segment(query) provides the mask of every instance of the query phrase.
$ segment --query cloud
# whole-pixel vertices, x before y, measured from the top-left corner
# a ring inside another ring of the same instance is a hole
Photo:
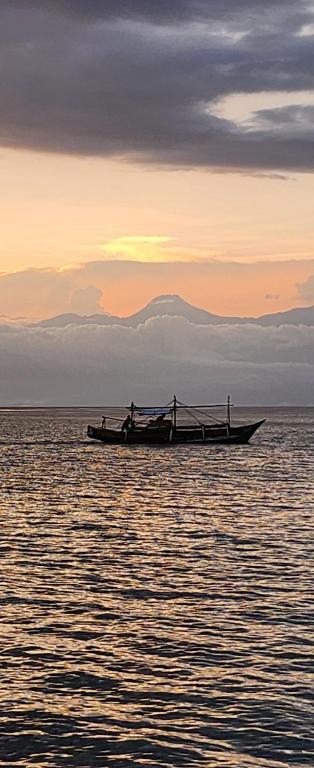
[[[77,313],[83,315],[90,315],[104,312],[101,303],[102,295],[102,291],[94,286],[86,286],[88,287],[76,290],[71,297],[69,308],[71,312]]]
[[[258,128],[258,126],[263,126],[273,132],[277,132],[287,131],[291,136],[296,135],[301,135],[301,131],[304,136],[311,135],[313,131],[314,111],[314,106],[290,105],[291,106],[269,109],[259,110],[254,113],[252,128]]]
[[[182,400],[207,400],[220,402],[231,389],[234,401],[240,404],[307,404],[313,402],[314,380],[314,365],[310,363],[314,358],[314,328],[287,326],[266,329],[259,326],[196,326],[181,318],[158,317],[134,329],[117,326],[84,326],[59,329],[33,329],[2,328],[0,335],[0,356],[4,363],[0,383],[0,401],[3,405],[25,403],[50,404],[119,404],[129,402],[132,397],[139,401],[167,401],[174,390]]]
[[[0,9],[1,69],[0,97],[2,106],[0,141],[4,146],[27,147],[55,152],[116,157],[141,162],[177,167],[198,167],[255,171],[310,171],[314,165],[313,139],[308,129],[310,114],[307,109],[261,110],[250,128],[215,115],[214,106],[218,100],[236,93],[302,91],[313,88],[313,60],[311,39],[298,33],[312,22],[313,16],[306,3],[300,0],[297,11],[290,0],[258,3],[248,0],[229,2],[197,0],[114,2],[22,1],[13,3],[3,2]]]
[[[171,257],[176,259],[176,252],[173,253],[165,251],[164,246],[170,242],[171,238],[164,236],[152,236],[142,235],[140,236],[128,236],[117,238],[108,242],[103,246],[103,250],[109,254],[110,258],[129,259],[136,261],[161,261]]]
[[[91,0],[87,3],[83,0],[14,0],[15,7],[43,10],[47,10],[51,12],[61,12],[69,16],[80,18],[84,20],[97,19],[144,19],[152,23],[183,23],[200,19],[221,19],[235,17],[244,12],[256,13],[259,9],[258,2],[250,0],[232,0],[227,2],[220,0],[172,0],[170,4],[168,0],[116,0]],[[264,8],[295,8],[295,2],[291,0],[264,0]],[[12,0],[2,0],[4,6],[12,6]],[[305,5],[301,1],[300,6]]]
[[[61,310],[68,305],[71,294],[75,288],[74,276],[69,273],[47,268],[36,269],[30,268],[14,272],[0,275],[0,305],[3,314],[12,317],[22,314],[31,318],[45,315],[46,311],[53,308]]]
[[[73,269],[29,268],[14,272],[0,275],[0,304],[4,316],[13,318],[22,312],[25,318],[33,319],[45,317],[49,314],[55,314],[65,312],[75,312],[83,314],[103,313],[103,309],[101,304],[102,294],[102,288],[90,284],[88,276],[84,276],[84,268],[74,268]]]
[[[297,289],[299,294],[303,301],[310,303],[314,303],[314,275],[310,275],[303,283],[297,283]]]

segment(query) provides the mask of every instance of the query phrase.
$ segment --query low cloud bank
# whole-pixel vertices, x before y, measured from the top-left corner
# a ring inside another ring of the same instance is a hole
[[[126,403],[133,399],[139,401],[167,401],[174,391],[181,399],[219,401],[230,392],[237,404],[314,404],[314,327],[284,326],[266,328],[249,324],[242,326],[200,326],[191,324],[183,318],[157,317],[134,329],[128,327],[74,326],[58,329],[0,327],[0,354],[2,362],[2,374],[0,384],[0,405],[30,404],[59,405],[82,404],[93,405]]]

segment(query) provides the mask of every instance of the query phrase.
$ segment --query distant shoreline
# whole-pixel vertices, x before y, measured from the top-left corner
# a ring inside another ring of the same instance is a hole
[[[0,411],[28,411],[65,410],[101,410],[105,408],[110,408],[113,410],[119,410],[128,409],[127,405],[77,405],[70,405],[0,405]],[[313,404],[301,405],[280,405],[282,404],[274,405],[275,404],[270,405],[266,404],[262,405],[250,405],[240,404],[232,406],[234,410],[245,409],[257,410],[258,409],[279,410],[314,409],[314,402]]]

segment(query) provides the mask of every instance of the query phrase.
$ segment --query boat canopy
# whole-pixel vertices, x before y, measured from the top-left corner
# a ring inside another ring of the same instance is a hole
[[[138,407],[134,407],[134,412],[135,412],[142,416],[151,416],[168,415],[172,413],[173,411],[173,407],[141,407],[143,408]]]

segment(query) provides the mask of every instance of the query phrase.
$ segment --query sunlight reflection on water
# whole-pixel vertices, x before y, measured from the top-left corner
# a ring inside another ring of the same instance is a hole
[[[2,412],[1,467],[1,674],[0,687],[2,743],[0,765],[36,766],[202,766],[232,768],[314,765],[314,753],[311,738],[313,722],[313,533],[314,481],[313,472],[314,410],[271,412],[269,420],[250,446],[203,448],[108,447],[86,441],[84,431],[87,421],[97,422],[99,414],[80,411]],[[268,414],[247,412],[244,419],[251,421]]]

